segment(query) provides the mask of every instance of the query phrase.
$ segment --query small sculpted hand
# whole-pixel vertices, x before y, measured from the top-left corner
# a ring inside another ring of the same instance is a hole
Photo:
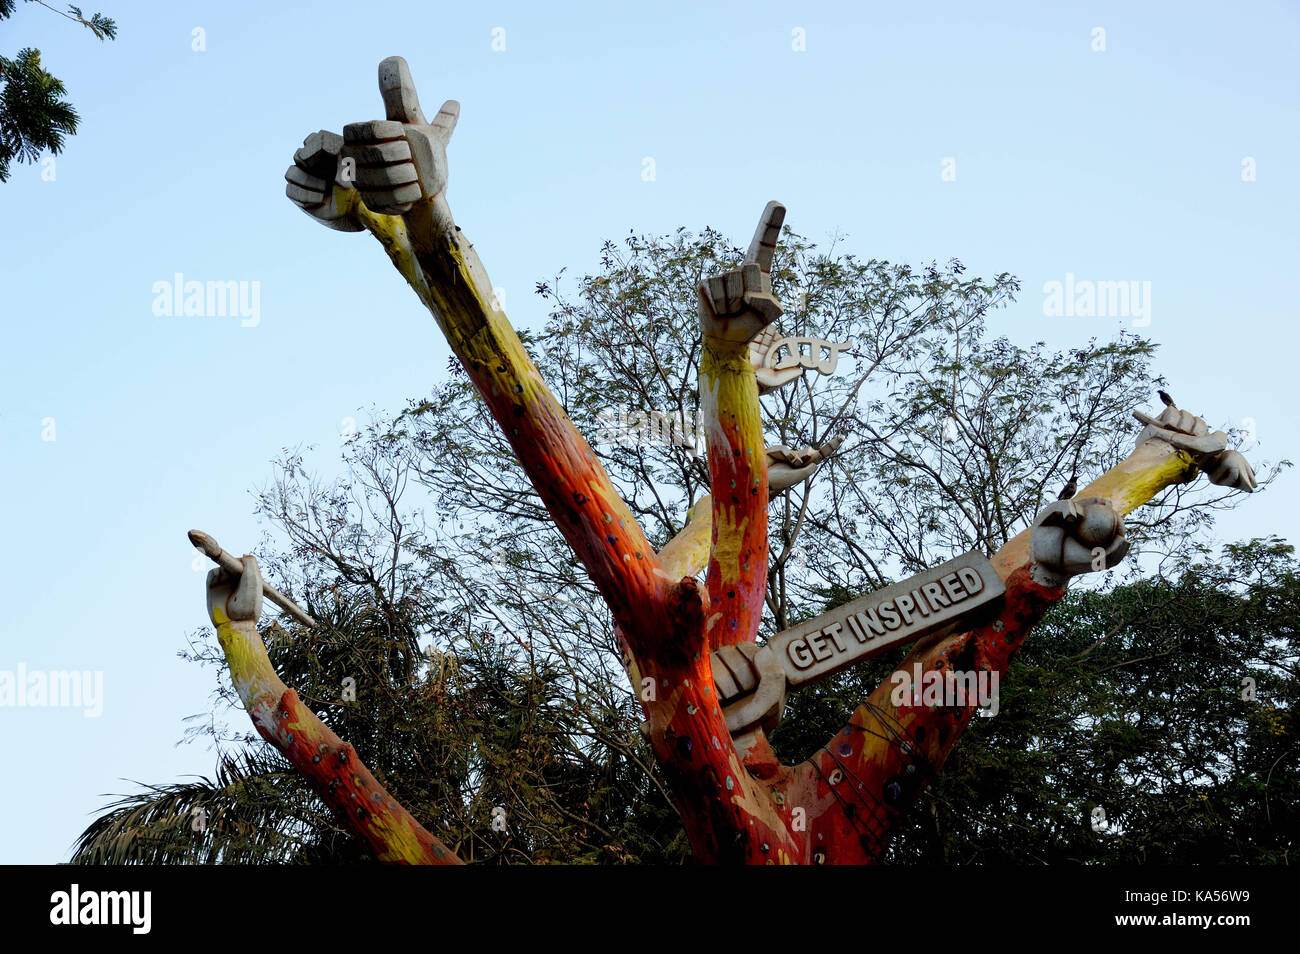
[[[818,448],[807,446],[797,449],[782,445],[766,447],[769,492],[773,494],[786,490],[811,477],[821,464],[835,453],[843,439],[840,435]]]
[[[773,254],[785,213],[784,205],[770,201],[765,208],[744,262],[740,267],[705,280],[698,288],[700,326],[703,337],[717,341],[744,344],[752,341],[781,316],[783,310],[771,291],[770,272]]]
[[[256,557],[247,554],[241,559],[245,569],[238,577],[219,567],[209,571],[207,578],[207,597],[210,619],[218,626],[228,621],[232,622],[241,628],[251,627],[255,628],[262,611],[263,589],[259,566]]]
[[[326,130],[321,130],[306,137],[302,147],[296,151],[293,164],[286,172],[286,195],[302,210],[329,228],[341,231],[360,231],[364,227],[345,211],[340,199],[352,189],[347,168],[339,161],[344,137]]]
[[[1251,493],[1257,489],[1257,484],[1253,469],[1245,457],[1236,450],[1226,450],[1218,454],[1200,461],[1200,465],[1212,483]]]
[[[407,213],[418,202],[429,201],[436,219],[448,225],[452,222],[445,199],[448,177],[446,148],[459,116],[459,102],[447,100],[431,123],[423,115],[407,62],[401,57],[388,57],[379,65],[379,85],[385,108],[386,120],[348,124],[344,129],[343,157],[354,159],[356,171],[355,185],[365,206],[374,213],[396,215]]]

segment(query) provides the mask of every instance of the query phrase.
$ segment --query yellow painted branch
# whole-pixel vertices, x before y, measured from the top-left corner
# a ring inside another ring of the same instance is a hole
[[[393,262],[431,312],[497,421],[550,514],[604,597],[633,650],[643,655],[664,631],[661,614],[666,587],[676,580],[665,574],[639,525],[585,439],[578,432],[545,383],[493,295],[491,283],[472,246],[455,227],[446,228],[436,221],[428,204],[419,204],[403,216],[374,215],[356,199],[356,219],[381,241]]]
[[[232,622],[220,607],[213,607],[211,614],[237,693],[260,735],[287,758],[352,834],[368,844],[379,862],[403,864],[460,864],[460,860],[426,829],[374,778],[350,745],[342,741],[279,679],[268,657],[264,643],[253,622]]]
[[[712,497],[706,494],[693,505],[687,516],[687,524],[659,553],[660,564],[666,575],[674,580],[689,576],[695,576],[708,566],[712,536]]]
[[[749,355],[748,343],[704,338],[699,375],[702,414],[707,435],[712,501],[712,551],[708,568],[707,585],[711,610],[707,625],[710,649],[756,640],[764,604],[767,563],[767,510],[768,504],[767,465],[756,377]]]
[[[794,770],[788,796],[809,806],[809,837],[840,846],[840,857],[828,861],[853,862],[877,860],[898,817],[946,760],[975,711],[975,705],[955,706],[934,705],[907,696],[899,701],[898,683],[886,678],[854,712],[844,729],[814,756]],[[1065,593],[1067,588],[1035,582],[1027,529],[1001,548],[992,561],[1008,590],[999,616],[980,628],[919,643],[897,670],[908,674],[955,671],[983,673],[1001,679],[1031,629]],[[1088,486],[1077,496],[1104,498],[1121,514],[1129,513],[1170,486],[1193,479],[1197,470],[1190,456],[1162,441],[1151,439]],[[852,817],[846,817],[842,800],[856,793],[842,787],[846,778],[861,786]]]
[[[1123,461],[1103,474],[1077,494],[1077,498],[1097,497],[1108,501],[1122,517],[1152,499],[1168,487],[1194,479],[1198,471],[1190,454],[1179,450],[1163,440],[1153,439],[1142,443]],[[1028,527],[998,550],[992,562],[1004,581],[1015,569],[1029,562],[1029,531]]]

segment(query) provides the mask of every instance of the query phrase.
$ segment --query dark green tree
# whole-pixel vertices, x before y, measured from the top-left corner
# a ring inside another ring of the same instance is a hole
[[[262,546],[264,573],[326,623],[320,631],[272,626],[266,642],[276,668],[419,820],[464,858],[499,861],[680,862],[689,853],[662,779],[638,730],[640,710],[619,667],[615,635],[596,595],[457,364],[443,382],[395,418],[383,418],[345,445],[345,476],[322,482],[287,452],[257,508],[276,530]],[[990,553],[1027,524],[1071,476],[1099,473],[1123,456],[1135,432],[1130,412],[1154,395],[1153,344],[1127,334],[1056,353],[1040,342],[1027,349],[991,334],[987,318],[1019,290],[1014,278],[968,279],[959,261],[916,268],[824,250],[787,230],[773,270],[774,290],[789,305],[781,333],[852,343],[835,375],[805,378],[764,398],[768,442],[801,446],[843,435],[841,451],[810,480],[773,499],[767,635],[969,548]],[[1159,628],[1217,606],[1225,626],[1247,612],[1239,563],[1223,579],[1186,560],[1165,579],[1135,580],[1111,593],[1073,594],[1031,638],[1002,694],[1001,712],[974,727],[891,855],[898,862],[1109,858],[1142,825],[1130,804],[1137,786],[1178,773],[1215,771],[1229,740],[1176,710],[1154,708],[1123,687],[1139,673],[1158,673],[1166,697],[1232,690],[1230,674],[1264,673],[1290,631],[1281,609],[1257,621],[1260,642],[1233,642],[1221,667],[1205,677],[1199,656],[1173,667],[1145,659],[1149,644],[1179,638]],[[742,253],[714,231],[606,243],[599,271],[566,290],[561,279],[538,285],[551,319],[524,343],[657,547],[680,531],[686,507],[708,489],[705,465],[689,435],[697,415],[695,283],[738,262]],[[248,732],[229,734],[219,712],[199,727],[222,747],[218,773],[190,787],[148,787],[111,808],[85,833],[76,860],[265,860],[356,860],[359,856],[312,795]],[[800,761],[840,727],[845,715],[897,662],[883,658],[795,696],[772,741],[786,761]],[[1183,552],[1208,533],[1223,494],[1175,488],[1129,520],[1130,537],[1150,558]],[[1284,753],[1263,738],[1224,775],[1225,805],[1262,783],[1270,797],[1246,824],[1256,842],[1295,796],[1294,768],[1260,766]],[[1163,712],[1162,735],[1131,756],[1121,728],[1136,718],[1146,731]],[[182,830],[187,808],[209,804],[207,842]],[[1138,597],[1167,587],[1172,602],[1164,615],[1139,613]],[[1295,586],[1295,565],[1277,549],[1270,586]],[[1100,803],[1116,837],[1091,832],[1087,812]],[[1261,698],[1280,699],[1295,687],[1259,678]],[[195,641],[194,658],[220,661],[211,641]],[[340,685],[351,676],[358,687],[356,703],[340,703]],[[492,809],[505,809],[507,831],[492,829]],[[1129,628],[1089,649],[1123,617]],[[1232,709],[1239,726],[1265,709]],[[1124,753],[1106,775],[1090,757],[1111,759]],[[233,702],[223,672],[221,701]]]
[[[1289,864],[1300,843],[1300,751],[1295,714],[1300,697],[1300,635],[1294,611],[1300,603],[1300,569],[1291,546],[1273,538],[1226,546],[1216,555],[1199,548],[1175,560],[1166,575],[1141,579],[1106,592],[1076,592],[1048,616],[1011,668],[997,715],[973,724],[916,813],[912,825],[892,846],[893,861],[948,863],[1229,864]]]
[[[79,118],[75,108],[64,97],[67,92],[63,82],[43,68],[39,50],[29,47],[21,49],[13,60],[0,55],[0,182],[9,181],[11,162],[35,163],[45,149],[56,155],[63,149],[65,136],[75,134]],[[100,40],[115,39],[117,32],[115,21],[97,12],[86,18],[78,7],[70,6],[65,13],[39,0],[27,0],[41,5],[87,28]],[[18,0],[0,0],[0,20],[7,20],[15,12]]]

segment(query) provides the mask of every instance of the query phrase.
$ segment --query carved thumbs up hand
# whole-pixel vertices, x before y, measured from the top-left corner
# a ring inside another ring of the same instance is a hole
[[[379,84],[385,107],[386,120],[348,124],[344,129],[343,158],[354,160],[356,176],[355,185],[365,206],[376,214],[404,214],[419,202],[428,201],[436,217],[449,226],[452,219],[444,198],[449,176],[445,149],[459,117],[459,102],[447,100],[430,123],[423,114],[407,62],[397,56],[384,59],[379,66]]]

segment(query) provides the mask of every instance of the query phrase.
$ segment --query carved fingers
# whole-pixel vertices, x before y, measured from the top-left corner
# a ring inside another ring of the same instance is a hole
[[[1226,449],[1227,435],[1222,431],[1210,432],[1208,425],[1202,418],[1172,406],[1167,406],[1157,419],[1139,411],[1134,411],[1134,417],[1145,425],[1137,440],[1138,446],[1147,440],[1159,439],[1193,455],[1198,465],[1213,483],[1252,493],[1257,485],[1252,467],[1240,452]]]
[[[759,724],[769,730],[774,729],[785,707],[786,687],[786,674],[777,657],[768,650],[753,643],[723,646],[712,654],[711,663],[718,699],[724,708],[724,715],[729,731],[735,734]]]
[[[776,323],[774,322],[765,327],[749,344],[750,363],[754,366],[761,394],[769,393],[799,378],[805,370],[799,364],[777,368],[772,352],[775,346],[784,339],[777,331]]]
[[[843,439],[840,435],[818,448],[807,446],[797,449],[781,445],[766,448],[769,492],[773,494],[786,490],[811,477],[821,464],[835,453]]]
[[[294,163],[285,173],[287,197],[305,212],[329,228],[342,231],[360,231],[363,227],[342,210],[339,200],[340,194],[351,188],[347,172],[340,163],[343,137],[326,130],[321,130],[306,137],[301,148],[295,152]]]
[[[784,206],[776,202],[769,202],[762,215],[744,263],[739,267],[710,278],[701,283],[698,290],[701,328],[705,337],[737,343],[750,342],[782,314],[782,308],[771,292],[770,273],[773,253],[785,213]]]
[[[1218,453],[1226,448],[1227,436],[1223,431],[1210,432],[1207,423],[1202,419],[1186,411],[1173,407],[1166,407],[1159,418],[1153,418],[1140,411],[1134,411],[1134,418],[1147,425],[1139,435],[1138,444],[1153,438],[1161,439],[1181,449],[1197,455]]]
[[[446,101],[431,123],[424,117],[408,66],[402,57],[388,57],[379,65],[379,84],[387,119],[345,125],[343,155],[354,160],[356,171],[355,185],[366,207],[377,214],[402,214],[422,199],[436,199],[445,193],[448,177],[445,149],[459,117],[459,103]]]
[[[410,209],[423,195],[417,170],[401,123],[386,120],[347,124],[344,128],[344,156],[354,160],[356,172],[355,185],[365,206],[376,214],[400,214]]]
[[[235,622],[250,622],[255,625],[261,614],[263,594],[262,580],[257,559],[249,554],[241,558],[245,570],[237,576],[222,568],[212,568],[207,577],[207,594],[209,614],[215,623],[223,622],[221,616]]]
[[[1243,455],[1234,450],[1226,450],[1218,454],[1207,457],[1199,463],[1212,483],[1251,493],[1257,489],[1256,479],[1252,467]]]
[[[1035,574],[1044,582],[1060,585],[1065,579],[1083,573],[1111,568],[1123,559],[1129,548],[1121,515],[1104,499],[1095,497],[1055,501],[1038,514],[1030,532],[1031,554],[1036,565]]]

